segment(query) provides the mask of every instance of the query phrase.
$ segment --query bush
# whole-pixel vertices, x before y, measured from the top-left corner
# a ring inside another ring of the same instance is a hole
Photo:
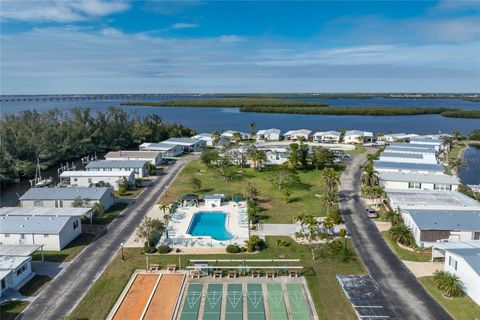
[[[119,187],[118,189],[118,193],[121,195],[125,194],[126,193],[126,189],[123,187]]]
[[[345,237],[347,232],[346,233],[346,229],[345,228],[341,228],[339,231],[339,236],[341,237]]]
[[[256,235],[254,235],[249,238],[249,239],[245,241],[246,247],[246,251],[248,252],[252,252],[256,250],[260,251],[263,247],[264,243],[262,239],[258,238],[260,237]]]
[[[143,248],[144,253],[149,253],[147,254],[155,253],[156,251],[155,245],[154,247],[151,242],[150,244],[148,241],[146,241]]]
[[[276,242],[279,247],[288,247],[290,244],[291,243],[285,240],[278,239]]]
[[[305,234],[301,232],[295,232],[294,235],[296,238],[300,238],[300,239],[305,237]]]
[[[157,250],[158,253],[163,254],[169,253],[171,250],[172,249],[168,246],[166,245],[162,245],[158,247]]]
[[[240,247],[236,244],[231,244],[233,245],[228,245],[226,248],[226,252],[229,253],[240,253],[241,251]]]

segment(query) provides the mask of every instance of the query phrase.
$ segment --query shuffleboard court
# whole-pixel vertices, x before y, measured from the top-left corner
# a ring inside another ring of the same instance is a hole
[[[180,319],[183,320],[197,320],[200,306],[202,298],[203,284],[189,284],[188,287],[185,298],[185,302],[182,311]]]
[[[221,311],[223,292],[223,284],[209,284],[205,297],[203,315],[202,320],[219,320],[221,315]]]
[[[275,284],[267,284],[267,289],[268,303],[270,315],[270,319],[281,320],[288,320],[285,304],[283,292],[281,284],[277,283]]]
[[[183,274],[163,274],[160,280],[146,312],[144,320],[170,320],[173,315],[177,299],[185,277]]]
[[[135,278],[121,304],[115,313],[113,320],[136,320],[140,319],[147,303],[158,279],[160,275],[156,274],[138,274]]]
[[[226,304],[225,319],[232,320],[243,320],[243,292],[241,284],[228,284],[227,289],[227,299]]]
[[[265,320],[265,316],[264,301],[262,288],[261,284],[247,284],[247,308],[248,320]]]
[[[286,284],[288,299],[289,299],[290,309],[294,320],[309,320],[311,319],[308,305],[307,304],[303,288],[300,284],[296,283]]]

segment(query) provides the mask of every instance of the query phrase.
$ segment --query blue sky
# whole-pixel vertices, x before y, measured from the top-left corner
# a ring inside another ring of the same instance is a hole
[[[148,0],[143,1],[67,0],[1,0],[1,94],[10,94],[188,92],[467,92],[480,91],[480,2],[476,0],[464,1],[268,1],[178,1]]]

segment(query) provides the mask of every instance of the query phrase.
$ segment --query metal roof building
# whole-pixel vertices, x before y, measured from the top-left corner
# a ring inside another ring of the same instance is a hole
[[[443,174],[417,173],[393,172],[382,172],[378,174],[380,180],[390,181],[411,182],[417,182],[439,184],[459,184],[460,182],[457,177],[449,175]]]
[[[480,231],[480,210],[475,211],[473,210],[458,211],[444,210],[406,210],[420,230],[442,230],[465,231]]]
[[[86,167],[87,170],[91,169],[104,168],[143,168],[147,162],[148,161],[142,160],[99,160],[97,161],[92,161],[87,164]]]
[[[65,216],[1,216],[0,219],[1,230],[0,232],[5,234],[59,234],[62,229],[64,228],[71,217]]]
[[[98,200],[102,198],[105,194],[111,192],[111,188],[100,188],[78,187],[73,187],[69,188],[31,188],[18,199],[23,200],[73,200],[77,198],[87,198],[93,200]]]
[[[480,204],[475,200],[461,193],[454,191],[426,190],[388,190],[388,198],[390,203],[393,208],[399,207],[404,210],[416,209],[435,210],[480,210]]]
[[[91,208],[60,208],[38,207],[24,207],[26,208],[18,207],[2,207],[0,210],[0,216],[48,216],[59,217],[61,216],[66,217],[70,217],[75,216],[79,217],[83,215],[89,215]],[[4,231],[1,229],[0,227],[0,231]]]
[[[428,172],[443,173],[445,169],[443,165],[441,164],[414,163],[393,162],[374,160],[374,166],[377,171],[411,171]]]

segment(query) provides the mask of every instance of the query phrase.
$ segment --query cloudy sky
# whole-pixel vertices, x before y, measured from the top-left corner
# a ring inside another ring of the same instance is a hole
[[[480,1],[329,1],[290,2],[286,1],[194,1],[132,0],[126,1],[88,0],[0,0],[1,94],[98,93],[191,92],[470,92],[480,92]]]

